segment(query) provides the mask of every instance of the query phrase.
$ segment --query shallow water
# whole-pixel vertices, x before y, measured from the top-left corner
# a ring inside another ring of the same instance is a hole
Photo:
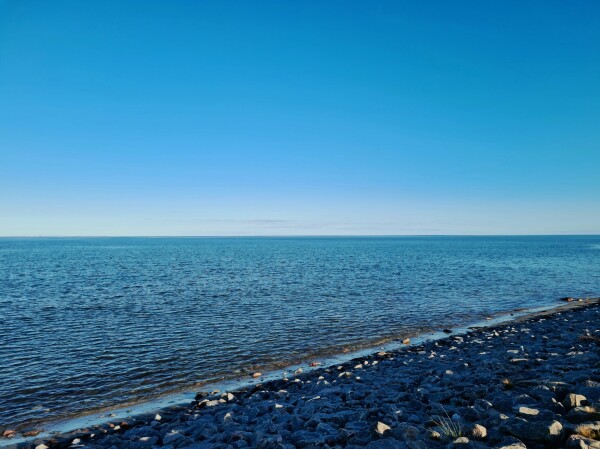
[[[317,238],[171,238],[0,239],[0,426],[21,426],[72,415],[99,408],[151,397],[259,369],[286,365],[305,358],[363,346],[382,339],[468,322],[489,314],[519,308],[554,304],[559,296],[598,296],[600,292],[600,236],[568,237],[423,237]]]

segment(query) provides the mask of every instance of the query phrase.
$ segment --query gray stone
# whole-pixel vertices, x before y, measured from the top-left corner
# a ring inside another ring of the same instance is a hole
[[[429,448],[428,444],[421,440],[417,440],[413,441],[405,441],[406,446],[410,449],[429,449]]]
[[[368,449],[407,449],[407,445],[393,438],[385,438],[370,442],[366,447]]]
[[[330,424],[322,422],[316,426],[316,431],[320,432],[322,434],[334,435],[337,434],[337,429]]]
[[[572,435],[566,440],[565,447],[568,449],[600,449],[600,441],[595,440],[584,437],[580,435]]]
[[[521,417],[529,421],[552,421],[556,419],[556,414],[548,410],[542,409],[532,408],[524,406],[520,406],[516,408],[517,414]]]
[[[407,441],[414,441],[418,439],[420,433],[418,428],[414,426],[405,423],[401,423],[397,428],[395,428],[393,432],[395,437]]]
[[[582,403],[586,401],[587,400],[585,396],[577,394],[571,393],[569,393],[566,398],[562,401],[563,406],[568,409],[569,409],[577,407],[584,405]]]
[[[505,439],[498,445],[494,447],[496,448],[494,449],[527,449],[526,445],[521,441],[515,438],[510,437]]]
[[[526,417],[539,415],[540,411],[539,410],[523,406],[519,406],[517,410],[517,413]]]
[[[152,446],[156,444],[158,440],[158,436],[143,436],[138,439],[138,442],[143,445],[148,446]]]
[[[303,447],[311,445],[321,445],[325,443],[325,437],[318,432],[313,432],[304,430],[300,430],[292,434],[292,439],[295,445],[299,447]]]
[[[579,424],[573,427],[572,430],[575,434],[581,435],[587,438],[590,438],[596,440],[600,440],[600,421],[596,421],[592,422],[588,422]]]
[[[566,418],[569,422],[575,423],[579,423],[583,422],[590,421],[600,420],[600,411],[596,407],[590,406],[582,406],[574,408],[567,413]]]
[[[578,391],[587,398],[588,401],[600,401],[600,383],[589,380],[583,383],[583,387],[578,387]]]
[[[487,429],[483,426],[479,424],[476,424],[471,431],[471,436],[476,439],[481,440],[485,439],[487,436]]]
[[[526,440],[544,442],[554,442],[561,439],[562,434],[563,425],[558,421],[546,422],[529,422],[523,419],[517,418],[511,418],[500,423],[500,429],[504,432],[509,434],[522,440]]]
[[[184,437],[185,436],[178,432],[172,432],[164,435],[162,439],[164,445],[171,444],[176,442],[184,438]]]

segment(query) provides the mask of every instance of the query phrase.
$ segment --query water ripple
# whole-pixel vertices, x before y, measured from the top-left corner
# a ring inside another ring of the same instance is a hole
[[[157,395],[255,369],[286,365],[309,355],[314,356],[412,332],[464,322],[498,311],[542,305],[563,295],[596,296],[600,294],[600,237],[582,237],[390,238],[90,239],[0,239],[0,427],[25,425]]]

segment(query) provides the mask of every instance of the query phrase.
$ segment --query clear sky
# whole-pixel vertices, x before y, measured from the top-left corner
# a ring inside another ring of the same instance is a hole
[[[304,1],[0,1],[0,235],[219,235],[340,234],[495,234],[600,233],[600,2],[594,1]]]

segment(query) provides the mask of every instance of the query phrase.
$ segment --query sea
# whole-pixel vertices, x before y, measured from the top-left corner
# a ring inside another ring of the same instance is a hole
[[[556,305],[561,297],[600,297],[600,236],[507,236],[489,237],[422,236],[411,237],[78,238],[0,238],[0,428],[30,428],[128,404],[150,401],[178,392],[202,390],[202,386],[223,380],[249,378],[256,371],[265,373],[298,363],[321,360],[331,355],[373,347],[391,341],[480,320],[493,315],[528,308]]]

